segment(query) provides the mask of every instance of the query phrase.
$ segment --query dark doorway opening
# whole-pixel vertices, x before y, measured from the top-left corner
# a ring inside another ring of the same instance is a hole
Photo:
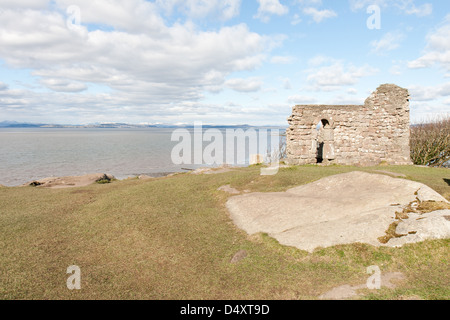
[[[331,128],[331,127],[328,120],[324,119],[322,119],[317,125],[316,127],[317,131],[317,163],[323,163],[325,158],[324,151],[325,144],[327,140],[327,131],[332,129]]]

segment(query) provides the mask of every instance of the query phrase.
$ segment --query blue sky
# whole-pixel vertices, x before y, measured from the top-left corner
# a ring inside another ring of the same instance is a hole
[[[361,104],[382,83],[394,83],[411,90],[411,119],[416,122],[450,111],[450,5],[449,1],[387,0],[158,0],[151,1],[136,0],[3,0],[0,4],[0,120],[76,124],[101,122],[156,123],[180,124],[201,121],[206,124],[284,125],[295,104]],[[373,20],[375,11],[367,9],[379,9],[379,19]]]

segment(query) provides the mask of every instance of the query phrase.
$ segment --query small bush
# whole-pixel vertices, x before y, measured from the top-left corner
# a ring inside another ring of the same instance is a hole
[[[450,115],[446,115],[435,118],[436,119],[411,126],[411,157],[414,164],[419,165],[425,165],[433,167],[438,167],[449,166],[450,158]]]
[[[96,179],[96,183],[101,184],[106,184],[111,183],[114,179],[109,176],[105,174],[102,177],[97,180]]]
[[[96,183],[101,184],[106,184],[111,183],[111,180],[105,179],[100,179],[102,180],[97,180]]]

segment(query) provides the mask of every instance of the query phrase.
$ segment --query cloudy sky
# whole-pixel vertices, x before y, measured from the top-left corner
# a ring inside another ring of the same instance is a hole
[[[412,120],[416,122],[450,110],[450,1],[388,0],[141,0],[0,0],[0,120],[74,124],[103,122],[154,123],[192,123],[197,120],[209,124],[285,125],[292,107],[297,104],[362,104],[367,96],[382,83],[395,83],[410,90]]]

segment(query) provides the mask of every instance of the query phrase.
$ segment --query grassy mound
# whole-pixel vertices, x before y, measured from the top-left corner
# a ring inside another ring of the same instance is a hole
[[[282,246],[265,234],[249,236],[234,226],[227,213],[225,203],[230,194],[216,189],[226,184],[240,191],[281,191],[331,175],[356,170],[373,171],[382,169],[404,174],[407,178],[427,184],[450,200],[450,187],[445,180],[448,176],[448,169],[412,167],[378,167],[370,168],[301,166],[281,169],[276,176],[261,176],[259,167],[240,168],[233,171],[214,175],[181,174],[171,177],[144,181],[135,179],[71,189],[44,189],[28,187],[0,188],[0,299],[314,299],[330,289],[341,285],[365,283],[369,276],[366,272],[367,266],[376,265],[384,272],[402,272],[406,278],[396,289],[367,290],[365,298],[376,299],[400,299],[411,296],[427,299],[448,299],[450,295],[448,266],[449,262],[449,240],[429,241],[397,248],[376,248],[362,243],[315,250],[312,254],[294,248]],[[67,268],[75,264],[81,268],[81,290],[69,291],[66,286]],[[233,258],[238,253],[243,257],[236,262]]]

